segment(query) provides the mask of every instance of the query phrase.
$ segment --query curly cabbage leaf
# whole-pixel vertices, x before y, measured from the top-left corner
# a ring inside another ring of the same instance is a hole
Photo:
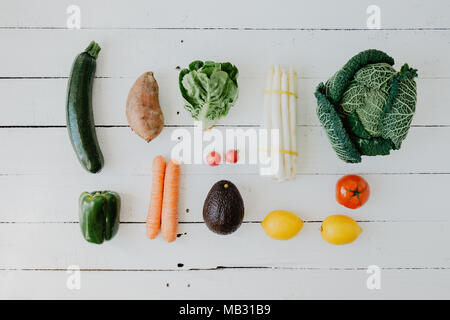
[[[400,149],[402,141],[406,138],[415,111],[416,99],[416,84],[414,79],[417,75],[417,70],[410,68],[406,63],[398,73],[393,67],[394,60],[382,51],[371,49],[360,53],[352,58],[344,67],[333,75],[325,84],[320,83],[315,94],[318,102],[317,115],[328,136],[331,144],[339,158],[346,162],[353,163],[361,162],[361,156],[389,155],[390,151]]]
[[[179,85],[181,93],[185,101],[185,109],[190,112],[192,117],[196,120],[200,122],[204,129],[212,127],[216,122],[220,118],[227,115],[230,109],[236,101],[238,96],[238,83],[237,85],[238,70],[235,66],[229,63],[217,63],[210,61],[203,62],[201,61],[194,61],[189,65],[189,69],[184,69],[180,72],[179,79]]]

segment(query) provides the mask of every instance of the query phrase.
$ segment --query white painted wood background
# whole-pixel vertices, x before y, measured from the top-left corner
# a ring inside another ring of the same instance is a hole
[[[450,298],[450,203],[448,199],[450,178],[450,2],[446,0],[253,1],[232,0],[148,1],[49,1],[2,0],[0,8],[0,298],[183,298],[190,299],[213,298],[339,298]],[[182,167],[179,238],[173,244],[145,239],[144,225],[151,183],[151,161],[156,154],[168,155],[174,143],[169,136],[178,127],[192,127],[191,118],[183,108],[177,81],[178,69],[197,59],[230,61],[238,66],[240,91],[238,103],[220,123],[222,127],[253,126],[260,124],[264,73],[272,62],[293,66],[299,73],[298,143],[300,151],[297,180],[289,183],[279,183],[259,177],[255,166],[222,166],[188,165]],[[361,164],[348,165],[337,159],[315,115],[314,87],[325,80],[355,54],[369,47],[384,50],[395,58],[398,69],[405,61],[419,70],[417,111],[409,135],[400,150],[387,157],[364,158]],[[101,174],[91,175],[82,170],[71,149],[65,126],[65,99],[67,79],[73,58],[86,47],[91,39],[101,44],[94,90],[95,121],[106,164]],[[88,244],[82,239],[77,220],[77,198],[81,192],[103,188],[113,189],[121,194],[123,201],[120,230],[116,238],[100,246]],[[147,145],[128,129],[124,111],[127,92],[138,75],[149,70],[154,71],[159,84],[166,127],[158,138]],[[246,204],[245,222],[235,234],[225,237],[212,234],[202,222],[201,210],[205,196],[212,184],[222,178],[236,182]],[[354,244],[338,247],[324,243],[319,232],[321,220],[334,213],[348,214],[359,221],[365,231]],[[362,174],[372,187],[371,200],[359,210],[352,211],[339,206],[334,199],[334,184],[345,173]],[[259,223],[274,208],[295,211],[306,223],[297,238],[278,243],[266,237]],[[66,30],[66,8],[73,3],[81,8],[81,30]],[[381,269],[382,290],[368,290],[366,267],[377,264]],[[373,3],[381,8],[381,30],[368,30],[366,8]],[[77,264],[81,269],[81,290],[68,290],[66,267]]]

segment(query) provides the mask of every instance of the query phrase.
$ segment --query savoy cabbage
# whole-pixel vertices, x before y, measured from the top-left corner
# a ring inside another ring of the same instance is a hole
[[[417,70],[410,68],[406,63],[398,73],[393,67],[395,60],[381,51],[372,49],[361,52],[348,61],[346,65],[332,76],[325,84],[320,83],[315,94],[318,102],[317,115],[328,136],[331,144],[339,158],[346,162],[353,163],[361,162],[361,155],[375,156],[380,155],[388,155],[390,151],[399,149],[408,132],[415,111],[416,99],[416,84],[414,79],[417,75]]]

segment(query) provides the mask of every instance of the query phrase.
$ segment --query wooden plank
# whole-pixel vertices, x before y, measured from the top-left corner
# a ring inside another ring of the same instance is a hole
[[[364,230],[355,243],[345,246],[333,246],[322,239],[319,231],[320,223],[306,223],[298,236],[290,241],[276,241],[267,237],[259,224],[251,223],[243,224],[233,235],[221,236],[210,232],[204,224],[181,224],[179,228],[180,236],[174,243],[168,244],[159,237],[154,240],[146,240],[144,224],[122,224],[116,238],[99,246],[85,242],[81,235],[78,224],[0,224],[0,251],[2,255],[0,262],[0,269],[27,269],[66,268],[71,265],[76,265],[83,269],[127,269],[174,270],[198,268],[235,267],[364,268],[374,264],[384,268],[407,268],[450,267],[450,252],[444,249],[450,239],[449,229],[450,222],[436,222],[381,222],[359,223]]]
[[[321,127],[302,127],[297,134],[298,147],[300,152],[296,173],[306,174],[381,173],[449,173],[450,154],[445,149],[436,146],[446,145],[450,138],[450,127],[413,127],[399,151],[393,151],[391,155],[384,157],[364,157],[361,164],[347,164],[337,158],[329,143],[326,135]],[[19,128],[0,129],[0,149],[2,153],[0,160],[0,174],[41,174],[76,175],[80,177],[87,174],[80,166],[73,151],[65,128],[35,129]],[[151,171],[151,161],[158,153],[170,158],[172,148],[181,142],[176,138],[184,133],[191,136],[192,148],[195,140],[192,133],[193,128],[165,128],[159,137],[147,144],[128,128],[96,128],[105,159],[105,167],[98,176],[100,180],[103,175],[149,175]],[[222,165],[214,167],[203,164],[185,164],[182,170],[184,174],[257,174],[260,168],[255,164]],[[204,142],[203,147],[207,154],[210,142]],[[243,130],[252,130],[256,128],[245,128]],[[246,153],[241,150],[241,158]],[[223,127],[218,131],[223,133]],[[174,141],[170,140],[173,134]],[[247,153],[247,163],[249,158]]]
[[[65,107],[67,79],[2,79],[0,83],[0,96],[5,107],[0,109],[0,126],[21,126],[66,125]],[[99,78],[95,80],[93,100],[95,121],[97,125],[128,125],[125,115],[125,103],[130,87],[135,79],[128,78],[114,79]],[[450,79],[417,79],[419,97],[416,114],[413,120],[413,125],[450,125],[450,110],[446,103],[450,98],[450,91],[436,89],[450,87]],[[260,125],[262,115],[262,99],[263,77],[250,77],[240,76],[239,81],[240,94],[237,103],[226,117],[222,118],[218,123],[224,125]],[[192,125],[193,121],[189,113],[184,110],[177,79],[166,73],[156,75],[160,90],[160,102],[163,109],[166,125]],[[316,115],[316,100],[313,94],[316,87],[323,79],[311,79],[299,78],[299,95],[297,119],[297,125],[320,125]]]
[[[425,78],[450,77],[450,30],[431,31],[419,30],[375,31],[371,32],[359,31],[288,30],[284,31],[270,30],[250,30],[243,32],[228,30],[85,30],[78,31],[45,29],[33,30],[2,29],[0,35],[4,47],[9,49],[0,51],[0,77],[68,77],[74,57],[85,48],[92,39],[98,41],[102,48],[98,61],[97,76],[106,77],[125,77],[134,79],[144,71],[153,70],[157,75],[172,72],[171,79],[175,84],[178,74],[177,66],[186,67],[191,61],[200,59],[220,61],[229,61],[238,66],[241,76],[259,76],[262,82],[269,64],[278,63],[295,68],[301,77],[327,79],[353,56],[364,49],[375,48],[385,50],[396,59],[397,70],[405,61],[411,66],[418,69],[420,76]],[[23,50],[23,44],[27,44],[27,49]]]
[[[339,1],[326,0],[312,2],[304,0],[296,1],[289,0],[271,1],[247,1],[229,0],[226,6],[221,6],[219,11],[216,3],[206,0],[194,0],[187,2],[175,1],[134,0],[131,5],[118,1],[96,1],[80,0],[75,3],[81,10],[81,24],[83,28],[232,28],[366,28],[366,21],[368,17],[366,10],[370,3],[353,0]],[[444,0],[435,0],[427,3],[420,0],[398,1],[379,0],[375,3],[381,8],[381,27],[386,28],[425,28],[450,27],[450,21],[447,13],[450,9],[448,2]],[[73,2],[48,0],[39,1],[39,4],[23,0],[2,1],[0,8],[0,27],[30,27],[65,28],[68,15],[65,10]],[[400,12],[408,12],[401,16]]]
[[[328,215],[335,213],[347,214],[358,220],[369,221],[448,221],[447,187],[450,181],[450,175],[369,175],[365,176],[371,187],[371,198],[361,209],[351,210],[339,205],[334,198],[334,186],[339,177],[335,175],[298,175],[296,182],[280,183],[255,175],[239,175],[233,174],[215,175],[182,175],[180,190],[179,219],[183,222],[203,222],[202,213],[204,200],[211,186],[219,180],[226,179],[235,183],[243,197],[245,205],[245,221],[261,222],[269,211],[280,209],[289,210],[296,213],[305,221],[320,221]],[[122,201],[121,222],[144,222],[148,207],[151,182],[151,176],[134,176],[130,177],[105,175],[101,177],[95,175],[70,176],[52,175],[0,176],[0,202],[2,206],[0,222],[38,223],[43,222],[78,222],[78,197],[81,192],[112,189],[120,193]]]
[[[419,270],[381,270],[381,290],[368,290],[366,284],[368,276],[365,270],[291,270],[231,269],[233,270],[178,272],[158,272],[80,271],[80,290],[69,290],[66,284],[70,275],[64,271],[39,271],[35,272],[23,271],[0,271],[0,299],[177,299],[448,299],[450,295],[450,269],[438,270],[431,269]]]

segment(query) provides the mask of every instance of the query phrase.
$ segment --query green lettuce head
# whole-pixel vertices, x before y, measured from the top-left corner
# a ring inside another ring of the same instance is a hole
[[[402,142],[406,137],[415,111],[416,99],[416,84],[414,80],[417,75],[417,70],[410,68],[406,63],[398,73],[393,67],[395,60],[382,51],[372,49],[361,52],[348,61],[343,68],[334,74],[325,84],[319,83],[315,95],[318,102],[317,115],[328,136],[330,142],[338,157],[342,160],[349,163],[356,163],[361,162],[361,156],[389,155],[390,151],[399,149]]]
[[[218,63],[210,61],[203,62],[201,61],[194,61],[189,65],[189,69],[183,69],[179,75],[179,85],[181,93],[185,101],[185,109],[190,112],[192,117],[201,123],[204,129],[212,127],[218,119],[228,114],[229,110],[237,100],[238,94],[238,83],[237,85],[238,69],[230,63]]]

